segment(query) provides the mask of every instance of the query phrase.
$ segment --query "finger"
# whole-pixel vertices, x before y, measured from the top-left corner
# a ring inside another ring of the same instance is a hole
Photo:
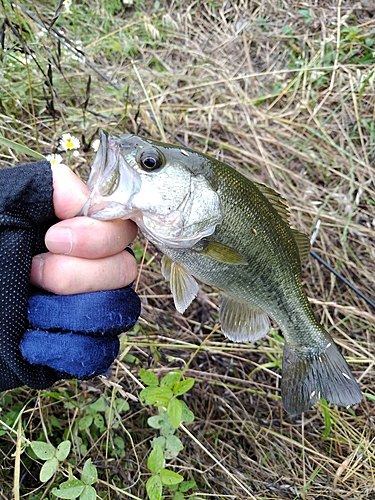
[[[137,266],[134,258],[128,251],[122,251],[114,256],[93,260],[76,257],[59,255],[50,253],[39,254],[33,258],[30,280],[32,284],[54,293],[62,295],[121,288],[131,283],[135,279],[137,272]]]
[[[54,225],[47,231],[45,239],[46,245],[50,252],[78,257],[83,257],[89,259],[94,259],[101,258],[117,254],[130,244],[137,235],[137,227],[132,221],[126,220],[116,220],[104,222],[86,217],[77,217],[79,218],[68,219]]]
[[[67,219],[75,216],[86,202],[90,192],[89,188],[65,165],[52,165],[53,183],[54,192],[53,197],[54,208],[56,216],[60,219]]]

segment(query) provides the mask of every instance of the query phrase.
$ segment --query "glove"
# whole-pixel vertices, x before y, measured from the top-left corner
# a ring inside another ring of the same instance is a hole
[[[0,171],[0,387],[2,391],[24,385],[37,389],[47,388],[59,379],[76,377],[85,378],[105,372],[118,354],[119,343],[116,335],[134,325],[140,313],[140,300],[131,287],[113,291],[64,296],[58,296],[28,287],[32,256],[45,251],[44,237],[48,228],[58,221],[53,213],[52,192],[52,175],[49,162],[42,161]]]
[[[33,365],[46,365],[70,377],[86,379],[106,372],[119,352],[119,340],[117,335],[133,327],[140,313],[140,302],[138,297],[131,287],[127,286],[123,289],[62,296],[40,291],[30,295],[28,302],[28,321],[31,328],[27,330],[20,343],[21,354]]]

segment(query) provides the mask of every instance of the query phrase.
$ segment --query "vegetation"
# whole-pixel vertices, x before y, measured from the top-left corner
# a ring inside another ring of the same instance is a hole
[[[115,135],[126,131],[170,142],[182,139],[191,147],[225,159],[255,179],[270,186],[289,200],[294,226],[313,236],[313,250],[370,298],[375,288],[375,139],[374,112],[375,45],[375,7],[371,1],[310,2],[277,0],[199,1],[87,0],[68,2],[3,0],[0,5],[0,136],[45,155],[60,152],[59,140],[65,132],[80,138],[80,154],[68,160],[76,173],[86,179],[94,154],[91,146],[101,128]],[[141,264],[137,289],[143,303],[142,316],[135,329],[122,337],[122,353],[109,376],[86,382],[62,381],[48,391],[14,390],[0,395],[0,498],[51,499],[55,498],[210,499],[375,499],[374,409],[375,310],[312,257],[303,272],[304,285],[317,314],[338,343],[365,394],[362,404],[350,409],[336,408],[322,401],[302,416],[292,417],[282,411],[279,388],[283,341],[276,324],[266,338],[254,344],[235,344],[225,341],[218,324],[218,291],[204,286],[184,317],[175,311],[167,282],[160,276],[160,254],[141,238],[133,246]],[[0,143],[0,167],[33,159],[24,152]]]

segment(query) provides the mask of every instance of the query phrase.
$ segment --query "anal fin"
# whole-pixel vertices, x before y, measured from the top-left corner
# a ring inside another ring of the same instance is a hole
[[[222,331],[227,338],[235,342],[252,342],[258,340],[266,335],[269,330],[270,326],[268,315],[262,309],[243,301],[231,297],[222,293],[221,298],[219,316]]]
[[[281,388],[283,405],[286,411],[291,414],[299,414],[306,411],[322,397],[332,403],[344,406],[349,406],[359,403],[362,398],[362,393],[345,360],[332,340],[327,343],[323,352],[314,354],[300,350],[293,350],[285,343],[284,349]]]

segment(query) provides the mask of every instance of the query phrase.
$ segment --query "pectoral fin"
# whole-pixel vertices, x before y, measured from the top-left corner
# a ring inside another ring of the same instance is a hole
[[[197,248],[197,245],[195,248],[199,253],[219,262],[227,264],[236,265],[247,265],[247,262],[243,258],[237,251],[230,247],[217,241],[211,240],[209,241],[199,242],[202,246],[201,248]]]
[[[168,261],[171,263],[170,270],[170,286],[176,308],[180,313],[184,312],[197,295],[199,286],[195,279],[189,274],[183,266],[174,262]]]
[[[230,340],[237,342],[252,342],[257,340],[266,335],[270,327],[268,315],[261,309],[247,303],[231,297],[222,293],[220,306],[219,317],[221,324],[221,328],[225,336]]]

